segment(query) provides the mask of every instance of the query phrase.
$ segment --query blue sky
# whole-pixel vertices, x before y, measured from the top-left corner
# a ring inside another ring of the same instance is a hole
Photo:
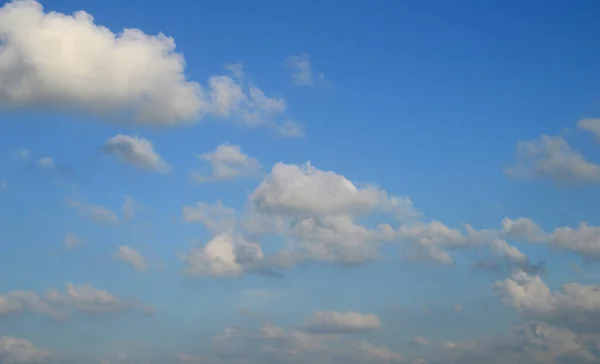
[[[593,362],[599,359],[600,327],[588,324],[600,320],[599,276],[600,234],[598,207],[600,118],[596,4],[553,2],[365,2],[269,1],[167,2],[135,1],[5,1],[0,11],[0,242],[0,362],[102,363],[175,362],[230,363],[345,363]]]

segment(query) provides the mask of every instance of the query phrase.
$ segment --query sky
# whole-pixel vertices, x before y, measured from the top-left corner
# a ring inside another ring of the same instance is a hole
[[[52,1],[14,0],[0,4],[0,364],[48,363],[147,364],[198,363],[216,364],[509,363],[597,363],[600,359],[600,215],[600,96],[598,4],[593,2],[359,1],[138,1]]]

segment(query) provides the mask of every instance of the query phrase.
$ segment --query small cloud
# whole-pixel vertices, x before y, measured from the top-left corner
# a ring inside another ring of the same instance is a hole
[[[16,160],[25,161],[29,160],[31,153],[28,149],[22,148],[17,148],[19,149],[12,150],[11,153],[11,157]]]
[[[415,346],[426,346],[429,344],[429,340],[427,338],[423,337],[416,337],[412,339],[410,343]]]
[[[330,82],[326,81],[323,72],[318,72],[316,77],[311,63],[310,56],[306,53],[300,53],[300,54],[287,57],[284,62],[284,65],[290,70],[293,84],[297,86],[308,87],[318,86],[325,87],[330,87],[332,86]]]
[[[85,242],[71,233],[67,233],[63,241],[63,245],[65,249],[69,250],[73,250],[81,246],[85,245]]]
[[[40,168],[43,169],[50,169],[54,168],[55,164],[55,162],[53,158],[51,157],[42,157],[44,158],[40,158],[37,163]]]
[[[148,269],[148,264],[145,258],[139,252],[132,248],[128,246],[120,246],[117,251],[116,255],[117,259],[118,259],[130,265],[139,271],[144,271]]]
[[[192,176],[198,183],[208,182],[230,180],[237,178],[259,176],[262,167],[258,160],[243,153],[239,146],[226,143],[220,145],[210,152],[204,153],[198,156],[200,160],[204,161],[210,165],[213,172],[209,175],[204,175],[197,172],[192,172]]]
[[[155,151],[153,143],[150,140],[139,137],[119,134],[107,140],[102,149],[105,153],[113,155],[118,158],[121,162],[146,170],[162,173],[169,173],[171,169],[170,165]]]
[[[118,222],[118,218],[117,214],[113,211],[107,208],[100,206],[89,204],[81,201],[75,200],[68,200],[67,205],[71,207],[84,217],[93,222],[101,224],[114,224]]]

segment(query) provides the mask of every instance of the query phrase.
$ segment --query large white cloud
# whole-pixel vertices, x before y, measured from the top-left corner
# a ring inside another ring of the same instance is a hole
[[[156,125],[171,125],[198,120],[208,115],[219,118],[228,118],[249,126],[269,126],[287,135],[289,121],[285,115],[286,103],[282,97],[268,97],[258,86],[243,84],[239,78],[243,73],[241,66],[228,69],[237,71],[232,76],[212,76],[205,87],[186,78],[186,62],[182,54],[176,52],[175,40],[162,34],[148,35],[138,29],[123,29],[118,35],[102,25],[95,24],[92,15],[80,10],[71,15],[54,12],[45,12],[41,4],[31,0],[15,0],[0,8],[0,36],[3,40],[0,56],[0,106],[17,108],[38,107],[91,113],[114,122],[133,122]]]
[[[136,136],[131,136],[119,134],[107,140],[102,149],[108,154],[113,155],[121,161],[134,166],[138,168],[163,173],[168,173],[172,167],[154,150],[154,145],[150,140]]]

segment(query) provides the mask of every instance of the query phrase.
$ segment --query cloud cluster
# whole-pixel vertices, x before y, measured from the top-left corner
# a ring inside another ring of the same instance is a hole
[[[34,291],[11,291],[0,295],[0,316],[22,314],[27,312],[40,314],[49,316],[57,320],[61,320],[69,317],[69,312],[73,310],[88,314],[99,314],[123,311],[129,309],[139,309],[147,313],[147,308],[138,306],[138,304],[124,301],[118,297],[106,291],[94,287],[88,284],[76,285],[70,283],[66,283],[64,292],[52,289],[43,297]]]

